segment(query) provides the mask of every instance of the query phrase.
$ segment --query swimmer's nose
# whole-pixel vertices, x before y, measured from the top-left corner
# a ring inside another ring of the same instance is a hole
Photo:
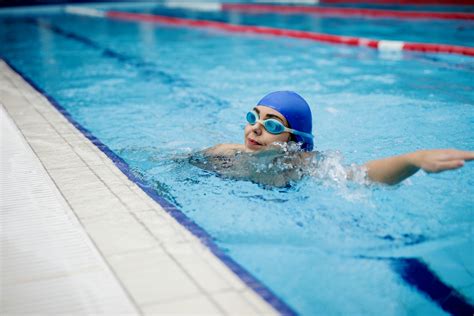
[[[263,126],[262,125],[262,124],[258,122],[256,123],[252,126],[252,128],[253,132],[258,135],[261,135]]]

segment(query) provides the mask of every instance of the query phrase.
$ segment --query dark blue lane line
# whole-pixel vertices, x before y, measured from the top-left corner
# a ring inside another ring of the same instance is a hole
[[[3,60],[26,81],[41,94],[48,99],[51,104],[72,124],[86,137],[111,159],[114,164],[133,182],[137,184],[141,189],[160,205],[183,226],[191,232],[195,236],[217,257],[243,281],[248,286],[252,289],[274,308],[283,315],[297,315],[296,311],[288,305],[254,276],[225,253],[214,241],[213,237],[180,210],[157,193],[150,184],[135,176],[129,165],[119,156],[97,138],[87,129],[74,119],[64,107],[60,105],[57,101],[26,75],[18,69],[7,59],[0,55]]]
[[[453,315],[459,315],[474,316],[474,306],[460,293],[452,287],[446,284],[432,271],[430,269],[427,264],[420,260],[415,258],[391,258],[390,260],[392,268],[400,275],[403,280],[418,290],[426,295],[440,306],[445,311]]]
[[[363,259],[386,261],[399,276],[403,281],[423,294],[435,303],[442,309],[452,315],[469,316],[474,316],[474,305],[465,297],[461,293],[451,286],[446,284],[431,270],[427,264],[420,259],[416,258],[382,257],[364,256],[358,256],[358,258]]]
[[[184,89],[188,88],[192,88],[192,84],[185,79],[176,75],[163,71],[154,63],[145,61],[137,57],[118,52],[106,47],[103,47],[98,43],[88,38],[69,31],[67,31],[51,23],[33,18],[24,18],[23,20],[28,23],[50,31],[56,34],[83,44],[88,47],[101,52],[102,56],[107,57],[136,68],[141,74],[145,76],[147,80],[159,80],[160,82],[173,88],[180,88]],[[211,104],[215,104],[220,108],[228,107],[229,103],[226,101],[201,91],[199,93],[200,97],[206,100],[196,100],[195,105],[201,107]]]
[[[172,75],[160,69],[153,63],[142,61],[135,57],[131,56],[111,50],[111,49],[102,47],[101,45],[86,37],[64,30],[57,26],[45,21],[33,18],[24,18],[23,20],[27,23],[50,31],[65,38],[79,42],[88,47],[101,52],[102,56],[112,58],[122,63],[127,64],[136,68],[143,74],[149,77],[160,80],[161,83],[182,87],[190,87],[190,84],[186,80],[175,75]]]

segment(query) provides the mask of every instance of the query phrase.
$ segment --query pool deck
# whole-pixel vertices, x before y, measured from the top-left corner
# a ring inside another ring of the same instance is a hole
[[[274,315],[278,313],[239,278],[205,246],[119,170],[110,159],[80,132],[41,94],[32,87],[0,59],[0,109],[1,147],[0,160],[1,188],[0,192],[1,258],[1,291],[0,314],[34,313],[39,314],[66,313],[93,314],[178,315]]]

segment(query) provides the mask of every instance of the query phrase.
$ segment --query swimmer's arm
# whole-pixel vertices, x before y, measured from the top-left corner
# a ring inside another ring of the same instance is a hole
[[[443,150],[422,150],[402,155],[367,162],[366,165],[368,178],[373,181],[392,185],[400,182],[416,173],[420,168],[429,173],[438,173],[447,170],[457,169],[463,166],[466,161],[474,160],[474,151],[464,151],[449,149]]]

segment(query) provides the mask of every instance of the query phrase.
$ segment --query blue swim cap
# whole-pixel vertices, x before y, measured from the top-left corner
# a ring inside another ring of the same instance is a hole
[[[301,96],[294,92],[290,91],[277,91],[268,94],[259,101],[257,105],[269,107],[281,113],[285,117],[289,124],[291,129],[295,129],[295,130],[310,134],[312,133],[312,116],[310,108],[308,104]],[[306,151],[311,151],[313,148],[313,138],[305,137],[298,135],[294,135],[298,143],[302,143],[302,149]]]

